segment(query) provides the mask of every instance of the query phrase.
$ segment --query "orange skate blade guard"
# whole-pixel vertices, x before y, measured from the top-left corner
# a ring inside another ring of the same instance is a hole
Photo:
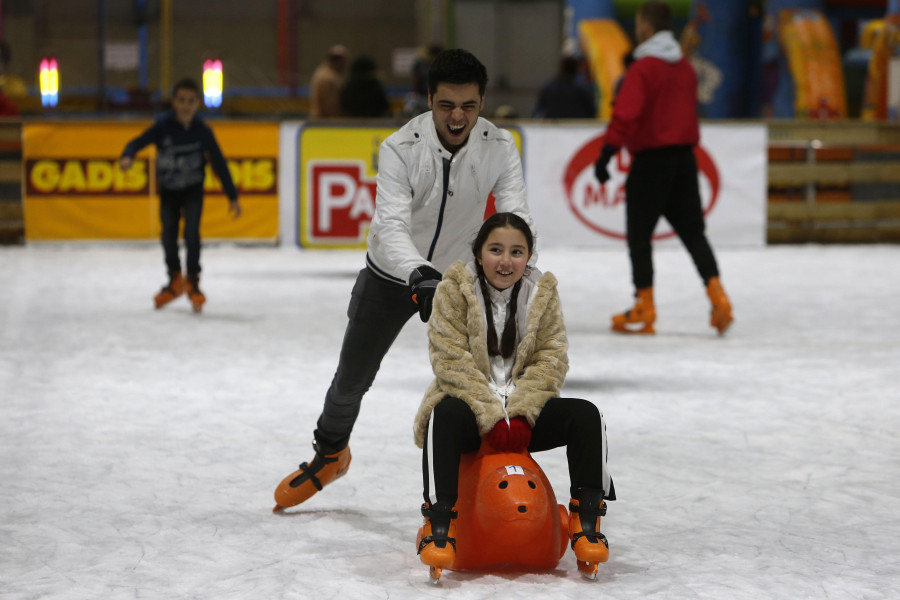
[[[641,322],[631,323],[616,321],[615,317],[611,326],[611,330],[618,333],[629,334],[641,334],[652,335],[656,333],[653,323],[647,323]]]
[[[578,559],[577,564],[579,573],[585,578],[591,580],[596,580],[599,566],[598,563],[582,561]]]

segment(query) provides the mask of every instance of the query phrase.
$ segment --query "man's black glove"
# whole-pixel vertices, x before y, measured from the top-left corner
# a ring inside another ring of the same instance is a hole
[[[608,163],[618,150],[618,148],[609,144],[605,144],[600,155],[595,163],[594,168],[595,176],[601,184],[605,184],[610,178],[607,168]]]
[[[411,298],[418,306],[420,318],[423,322],[427,322],[432,311],[433,298],[437,286],[442,278],[442,274],[435,269],[427,265],[422,265],[412,271],[409,280]]]

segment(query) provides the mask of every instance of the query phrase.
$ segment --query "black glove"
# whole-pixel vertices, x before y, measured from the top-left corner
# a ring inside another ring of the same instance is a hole
[[[594,168],[595,175],[597,179],[601,184],[605,184],[610,178],[607,168],[608,163],[618,150],[618,148],[609,144],[605,144],[600,155],[595,163]]]
[[[438,284],[442,278],[442,274],[433,268],[427,265],[422,265],[412,271],[409,280],[409,284],[412,301],[418,305],[420,318],[423,322],[427,322],[432,311],[433,298]]]

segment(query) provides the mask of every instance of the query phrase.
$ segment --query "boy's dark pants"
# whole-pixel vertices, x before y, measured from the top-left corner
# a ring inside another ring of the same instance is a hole
[[[648,150],[635,153],[626,183],[626,207],[627,237],[632,265],[632,278],[636,290],[653,286],[654,273],[652,259],[652,235],[660,217],[665,217],[676,233],[689,253],[705,284],[719,273],[712,249],[705,234],[705,224],[698,182],[698,170],[693,148],[689,146],[678,146]]]
[[[180,190],[160,190],[160,219],[162,227],[161,239],[164,250],[166,265],[169,271],[181,271],[178,242],[179,226],[180,219],[184,216],[184,238],[187,251],[186,262],[187,275],[200,274],[200,250],[201,246],[199,229],[203,205],[203,190],[202,185]]]
[[[360,271],[353,289],[347,313],[349,320],[344,337],[338,366],[332,382],[326,394],[323,411],[319,417],[314,435],[321,451],[325,454],[331,454],[346,447],[359,412],[362,398],[371,385],[380,367],[381,362],[405,324],[417,311],[417,307],[410,298],[410,292],[406,285],[391,282],[374,275],[367,267]]]

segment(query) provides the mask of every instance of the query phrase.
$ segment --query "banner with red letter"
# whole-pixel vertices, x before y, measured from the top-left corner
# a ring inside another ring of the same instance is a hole
[[[364,247],[369,225],[375,211],[375,177],[377,173],[379,145],[397,128],[340,126],[316,124],[306,124],[300,128],[296,140],[299,205],[297,228],[297,237],[302,246],[310,248],[343,248]]]
[[[621,150],[609,163],[610,180],[601,186],[594,175],[594,163],[603,145],[604,127],[527,125],[523,127],[525,142],[525,168],[529,202],[542,246],[621,246],[625,239],[625,181],[631,159],[626,150]],[[700,189],[709,239],[715,245],[765,245],[766,235],[767,171],[767,133],[765,125],[705,125],[701,126],[701,144],[695,149],[698,165]],[[653,240],[658,244],[679,244],[677,237],[665,219],[660,219]]]

